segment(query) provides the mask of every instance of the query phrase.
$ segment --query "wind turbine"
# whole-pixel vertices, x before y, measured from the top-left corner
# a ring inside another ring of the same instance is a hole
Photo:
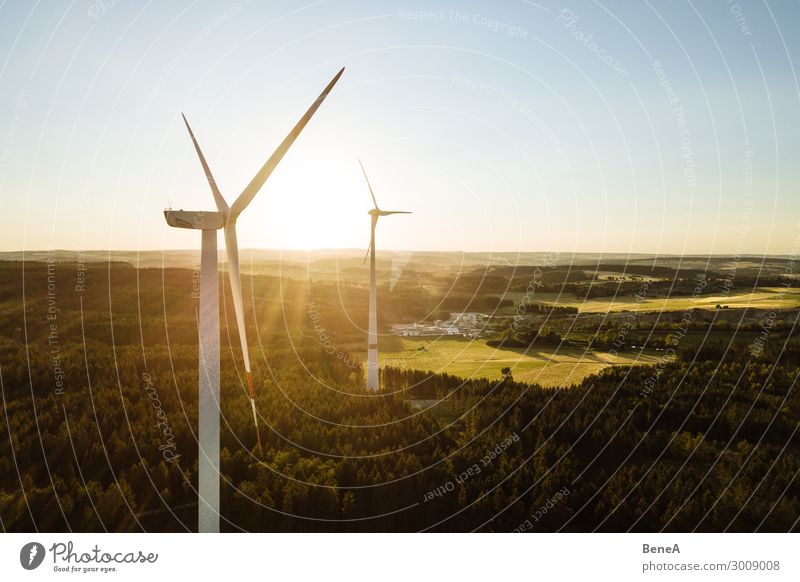
[[[200,532],[219,532],[219,506],[220,474],[219,469],[220,415],[220,345],[217,230],[223,229],[226,246],[228,272],[256,433],[260,451],[261,442],[255,405],[254,391],[245,326],[236,229],[236,221],[258,192],[343,73],[343,67],[329,83],[230,207],[221,194],[199,145],[185,116],[183,117],[214,197],[217,211],[177,211],[170,209],[163,211],[167,222],[172,227],[202,230],[199,323],[199,423],[198,528]]]
[[[371,217],[370,243],[364,263],[369,256],[370,262],[369,314],[368,345],[367,372],[367,389],[373,391],[379,391],[378,349],[377,342],[377,303],[376,280],[376,260],[375,231],[379,217],[395,214],[412,214],[407,211],[384,211],[379,208],[373,191],[363,165],[359,159],[360,165],[375,207],[367,212]]]

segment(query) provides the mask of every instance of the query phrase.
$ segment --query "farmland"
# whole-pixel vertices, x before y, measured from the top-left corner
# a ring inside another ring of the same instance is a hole
[[[683,311],[693,308],[713,309],[718,305],[723,308],[791,309],[800,306],[800,288],[760,287],[752,291],[733,291],[728,294],[713,294],[696,297],[688,296],[666,297],[649,297],[645,295],[641,300],[635,295],[620,295],[613,297],[591,298],[587,299],[579,298],[571,293],[536,293],[533,298],[536,303],[577,308],[579,312],[616,312],[630,310],[657,312],[672,311]],[[519,292],[506,293],[507,297],[519,302],[524,294]]]
[[[447,373],[467,378],[501,379],[501,369],[509,367],[515,380],[539,384],[546,387],[568,386],[580,382],[586,377],[614,365],[652,365],[660,356],[658,352],[653,351],[646,354],[626,353],[615,355],[606,352],[586,350],[571,346],[532,348],[527,350],[519,348],[496,348],[488,346],[483,340],[451,339],[435,339],[401,338],[402,349],[382,352],[380,360],[383,366],[431,371],[435,373]]]

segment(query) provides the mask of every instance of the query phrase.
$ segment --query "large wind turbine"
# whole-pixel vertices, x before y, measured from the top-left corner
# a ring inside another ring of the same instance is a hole
[[[223,229],[225,238],[228,272],[256,433],[260,450],[261,444],[254,398],[254,389],[246,333],[240,275],[236,223],[239,216],[250,203],[343,73],[343,67],[330,82],[230,207],[221,194],[204,156],[185,116],[183,118],[201,163],[216,203],[217,211],[176,211],[169,209],[164,212],[167,223],[174,227],[202,230],[199,323],[199,447],[198,528],[200,532],[219,532],[219,493],[220,363],[219,300],[218,275],[217,230]]]
[[[368,212],[371,218],[370,244],[364,262],[369,256],[370,262],[369,314],[368,347],[367,372],[367,389],[373,391],[379,391],[378,347],[377,342],[377,303],[376,280],[376,257],[375,234],[376,227],[379,217],[395,214],[412,214],[407,211],[384,211],[379,208],[373,191],[363,165],[359,159],[360,165],[375,207]]]

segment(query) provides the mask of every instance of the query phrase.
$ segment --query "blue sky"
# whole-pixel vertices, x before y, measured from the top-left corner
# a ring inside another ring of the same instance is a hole
[[[0,4],[0,193],[3,207],[0,250],[63,248],[104,249],[194,248],[200,243],[196,234],[166,227],[162,208],[211,209],[214,203],[179,116],[186,112],[226,198],[231,202],[334,73],[346,65],[345,75],[239,222],[241,247],[273,248],[347,248],[367,246],[369,200],[356,160],[363,159],[382,206],[415,212],[380,223],[379,248],[432,250],[705,253],[790,253],[800,232],[798,138],[800,94],[797,78],[800,8],[797,3],[729,2],[339,2],[132,2],[125,0],[6,2]]]

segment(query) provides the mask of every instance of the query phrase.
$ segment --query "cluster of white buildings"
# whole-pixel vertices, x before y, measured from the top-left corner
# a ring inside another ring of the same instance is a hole
[[[455,336],[473,338],[479,337],[489,318],[485,314],[473,312],[462,312],[460,313],[451,313],[448,320],[437,320],[430,324],[423,324],[417,323],[392,325],[392,332],[403,337],[442,336]]]

